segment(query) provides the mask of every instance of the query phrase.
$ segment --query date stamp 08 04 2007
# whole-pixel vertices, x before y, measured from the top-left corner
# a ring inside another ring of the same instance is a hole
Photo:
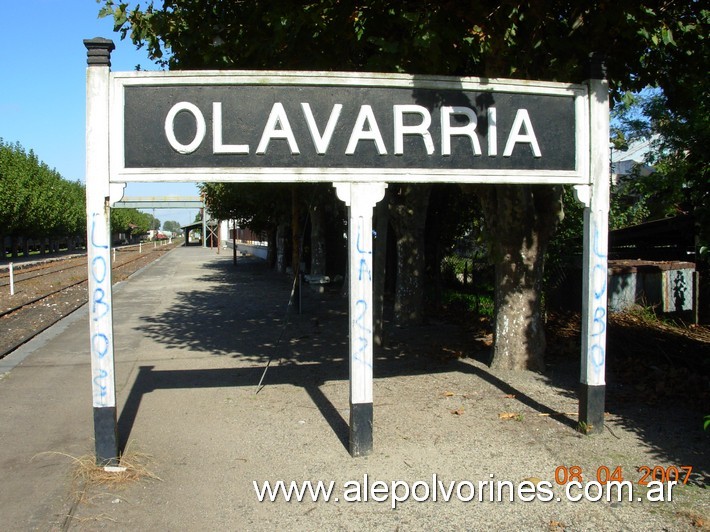
[[[670,466],[666,467],[660,466],[640,466],[635,469],[642,475],[636,482],[642,486],[648,486],[649,482],[675,482],[686,485],[694,468],[691,466]],[[555,469],[554,478],[556,483],[560,485],[564,485],[570,482],[583,482],[583,468],[577,465],[567,466],[560,465]],[[624,482],[624,477],[622,467],[618,466],[612,469],[606,466],[599,466],[595,472],[595,480],[601,484],[605,484],[609,482]]]

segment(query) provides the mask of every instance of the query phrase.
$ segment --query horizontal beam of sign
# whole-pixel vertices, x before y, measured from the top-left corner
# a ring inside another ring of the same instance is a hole
[[[182,208],[200,208],[204,207],[204,203],[200,197],[188,196],[189,197],[169,196],[162,197],[125,197],[111,206],[114,208],[134,208],[138,209],[145,208],[165,209]]]
[[[324,73],[279,74],[231,73],[115,74],[112,141],[112,181],[180,180],[193,181],[365,181],[557,183],[588,183],[588,117],[585,86],[498,80],[494,82],[456,78],[424,78],[396,75],[367,75],[363,77]]]

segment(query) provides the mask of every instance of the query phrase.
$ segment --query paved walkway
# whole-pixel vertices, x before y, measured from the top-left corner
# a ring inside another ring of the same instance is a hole
[[[255,259],[241,258],[235,269],[231,255],[200,248],[177,248],[120,286],[114,293],[119,434],[128,458],[146,465],[159,478],[109,485],[71,480],[78,469],[74,459],[94,453],[86,309],[79,311],[0,363],[0,518],[3,530],[319,530],[519,529],[524,530],[691,529],[693,520],[709,515],[706,488],[708,465],[706,434],[692,428],[695,418],[682,410],[613,407],[604,434],[586,438],[575,431],[575,375],[558,370],[547,375],[494,373],[477,360],[447,356],[468,349],[464,330],[438,323],[412,333],[396,330],[387,349],[376,352],[374,421],[375,453],[355,460],[348,455],[347,303],[338,292],[304,292],[302,314],[292,314],[285,323],[290,284]],[[694,465],[693,484],[676,489],[674,503],[565,501],[563,488],[553,482],[579,465],[586,481],[605,469],[620,467],[626,479],[634,481],[634,499],[644,495],[637,466]],[[278,481],[335,481],[332,498],[340,502],[258,502],[253,482]],[[488,488],[483,485],[484,502],[478,502],[479,482],[505,480],[517,484],[551,482],[551,502],[487,502]],[[391,499],[378,503],[383,487],[397,480],[418,483],[415,494],[422,499],[434,485],[438,500],[400,502],[394,511]],[[354,480],[368,485],[367,502],[345,502],[356,497]],[[256,387],[270,356],[274,360],[259,394]],[[444,501],[448,489],[453,499],[470,497],[470,487],[475,489],[473,502]]]

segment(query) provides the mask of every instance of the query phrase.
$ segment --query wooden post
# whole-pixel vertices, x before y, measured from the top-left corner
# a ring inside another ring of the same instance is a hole
[[[115,388],[112,306],[110,219],[111,187],[109,183],[109,117],[110,53],[115,47],[111,40],[100,38],[83,41],[87,49],[86,140],[86,178],[87,244],[89,291],[90,345],[96,464],[104,466],[114,466],[118,464],[119,449],[118,444]]]
[[[338,198],[349,206],[348,227],[348,272],[349,294],[349,354],[350,386],[350,433],[349,444],[351,457],[369,455],[373,449],[373,296],[372,216],[374,206],[384,197],[386,183],[335,183]]]
[[[608,222],[610,185],[609,130],[609,107],[608,84],[605,78],[604,65],[598,57],[593,57],[589,82],[590,142],[590,162],[591,186],[577,186],[578,199],[584,203],[583,289],[582,314],[582,336],[579,418],[579,428],[587,433],[599,433],[603,431],[605,402],[605,368],[606,356],[608,249]]]

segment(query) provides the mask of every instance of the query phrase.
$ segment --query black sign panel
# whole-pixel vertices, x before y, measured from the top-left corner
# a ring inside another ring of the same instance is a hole
[[[155,168],[263,168],[402,169],[447,170],[576,171],[575,95],[544,94],[426,88],[268,85],[128,85],[124,87],[124,166],[125,170]]]

